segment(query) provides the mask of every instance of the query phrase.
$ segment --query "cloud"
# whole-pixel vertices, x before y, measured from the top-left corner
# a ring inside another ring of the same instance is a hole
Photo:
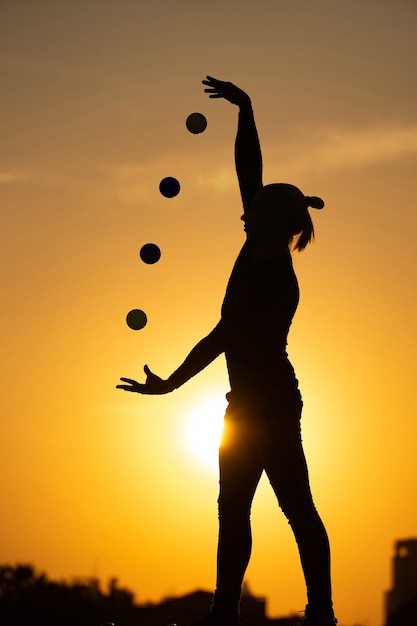
[[[273,158],[284,163],[286,173],[297,174],[314,169],[329,170],[345,169],[350,168],[354,169],[395,160],[407,156],[417,155],[417,124],[406,126],[376,127],[365,129],[342,129],[332,128],[322,129],[320,133],[306,134],[300,141],[295,140],[291,146],[291,150],[283,156],[283,150],[274,154]]]
[[[22,170],[6,171],[0,171],[0,185],[19,183],[28,183],[52,187],[59,187],[80,186],[79,179],[64,171],[58,171],[34,169],[20,169]]]
[[[236,180],[236,173],[232,167],[222,167],[207,171],[203,174],[197,174],[197,183],[203,187],[208,187],[220,191],[224,191],[235,187],[237,183]]]
[[[159,198],[158,184],[165,175],[175,175],[182,185],[185,180],[189,192],[190,186],[210,189],[214,191],[223,192],[233,188],[237,188],[236,174],[233,166],[221,166],[208,160],[201,162],[198,167],[189,156],[180,155],[175,158],[174,165],[171,160],[151,159],[146,163],[136,162],[127,162],[109,166],[102,166],[101,171],[107,183],[107,191],[112,193],[120,200],[129,204],[136,204],[140,201],[145,202],[155,199],[155,189]]]
[[[16,183],[14,182],[19,182],[26,179],[28,177],[26,172],[17,172],[5,171],[1,172],[0,170],[0,185],[7,184]]]
[[[320,152],[325,163],[329,165],[342,165],[361,166],[396,159],[411,154],[417,154],[417,125],[404,128],[380,128],[357,132],[341,133],[331,133]]]
[[[62,77],[63,74],[71,76],[85,76],[89,78],[93,76],[107,80],[115,78],[117,75],[97,67],[79,63],[72,62],[72,64],[57,61],[52,58],[43,58],[39,59],[23,54],[4,52],[0,54],[0,64],[13,71],[40,74],[50,74]]]

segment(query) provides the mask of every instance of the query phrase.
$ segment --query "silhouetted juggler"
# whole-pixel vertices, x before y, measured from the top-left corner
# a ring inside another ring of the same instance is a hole
[[[231,83],[208,77],[203,83],[210,98],[222,98],[239,107],[238,126],[235,147],[236,170],[243,204],[243,220],[246,239],[233,268],[226,290],[219,321],[212,331],[193,348],[179,368],[166,379],[160,378],[145,365],[146,382],[142,384],[126,377],[118,388],[143,394],[166,394],[179,387],[207,366],[221,354],[225,354],[230,382],[223,434],[219,452],[220,490],[218,499],[219,521],[216,588],[210,612],[200,622],[201,626],[236,626],[239,622],[239,606],[242,582],[251,553],[250,511],[253,497],[262,473],[266,472],[279,503],[293,530],[298,547],[307,589],[307,604],[303,621],[304,626],[333,626],[336,622],[332,606],[330,574],[330,552],[327,533],[314,505],[309,485],[308,472],[301,441],[300,424],[302,401],[294,371],[286,353],[287,335],[299,301],[298,283],[293,269],[292,251],[302,251],[314,237],[314,230],[308,207],[322,209],[325,203],[317,196],[306,196],[295,186],[285,183],[263,185],[261,151],[250,98],[246,93]]]

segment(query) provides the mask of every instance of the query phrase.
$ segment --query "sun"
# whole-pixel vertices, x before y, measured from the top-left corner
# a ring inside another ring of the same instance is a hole
[[[189,453],[193,456],[194,460],[207,469],[213,470],[217,470],[218,466],[218,449],[222,431],[224,414],[227,402],[223,394],[218,396],[212,394],[200,399],[187,412],[184,420],[183,435],[183,441]]]

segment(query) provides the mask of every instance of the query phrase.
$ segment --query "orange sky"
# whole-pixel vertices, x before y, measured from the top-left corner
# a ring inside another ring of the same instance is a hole
[[[417,535],[415,358],[416,350],[416,178],[417,152],[415,6],[413,2],[308,0],[241,2],[86,0],[82,2],[6,0],[0,4],[2,99],[0,177],[3,365],[0,518],[0,562],[30,562],[53,577],[97,576],[104,582],[114,574],[143,602],[200,588],[213,589],[215,571],[217,475],[198,461],[185,442],[187,425],[201,409],[201,402],[217,404],[205,421],[221,421],[228,376],[222,358],[171,396],[144,398],[114,390],[120,376],[141,377],[144,362],[164,377],[177,366],[191,347],[215,325],[229,272],[243,239],[240,201],[232,163],[237,110],[221,101],[208,101],[199,83],[208,73],[237,83],[251,94],[264,155],[264,182],[286,181],[326,200],[326,209],[315,216],[316,244],[295,258],[302,299],[289,338],[289,351],[304,397],[303,435],[316,504],[328,528],[333,550],[334,601],[340,623],[382,626],[384,592],[391,584],[390,562],[394,540]],[[305,595],[295,542],[266,482],[262,481],[253,506],[254,550],[247,578],[253,593],[266,596],[271,617],[304,608]],[[162,259],[154,266],[145,266],[137,255],[142,244],[152,240],[162,248]],[[168,201],[159,194],[158,183],[165,176],[177,176],[183,187],[178,197]],[[207,116],[208,128],[200,137],[187,132],[184,119],[195,110]],[[128,329],[124,317],[131,308],[144,308],[150,321],[143,331]]]

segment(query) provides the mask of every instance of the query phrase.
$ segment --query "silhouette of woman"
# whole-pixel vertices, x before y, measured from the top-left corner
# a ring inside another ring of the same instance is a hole
[[[337,623],[332,608],[330,573],[330,552],[327,533],[313,503],[301,438],[300,425],[302,402],[297,380],[286,352],[287,336],[299,299],[298,283],[293,269],[291,250],[303,250],[315,235],[308,207],[323,208],[324,202],[319,198],[306,196],[295,186],[282,183],[262,185],[262,157],[250,99],[246,93],[231,83],[208,76],[203,82],[210,98],[222,98],[239,107],[238,127],[235,145],[235,162],[244,211],[242,218],[247,237],[235,263],[227,287],[219,322],[213,330],[193,348],[179,368],[166,380],[157,376],[145,365],[146,383],[122,377],[118,389],[144,394],[165,394],[179,387],[223,353],[226,358],[231,390],[227,395],[228,402],[219,454],[220,485],[219,498],[219,527],[216,589],[209,614],[200,621],[203,626],[236,626],[239,622],[239,604],[243,579],[251,552],[250,510],[255,491],[263,471],[267,474],[280,506],[291,526],[298,546],[307,589],[307,604],[303,621],[304,626],[333,626]]]

